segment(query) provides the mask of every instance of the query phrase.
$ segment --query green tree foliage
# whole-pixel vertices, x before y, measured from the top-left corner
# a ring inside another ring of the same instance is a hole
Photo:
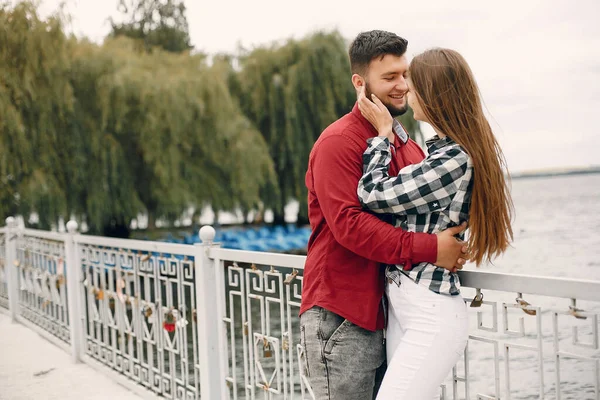
[[[64,215],[74,200],[66,191],[71,179],[69,165],[64,163],[65,130],[73,108],[73,92],[69,80],[70,61],[68,51],[68,40],[63,32],[60,17],[54,16],[42,22],[37,15],[35,7],[30,3],[19,3],[11,11],[5,5],[0,10],[0,214],[4,216],[18,213],[26,215],[34,210],[39,213],[41,226],[46,227],[60,215]]]
[[[1,9],[2,81],[0,88],[0,162],[4,216],[16,213],[25,215],[34,210],[50,223],[75,214],[86,220],[95,233],[111,223],[126,225],[140,213],[146,212],[152,218],[176,219],[188,207],[210,204],[217,210],[231,210],[237,207],[252,208],[259,204],[261,187],[276,186],[274,171],[265,141],[249,120],[240,113],[236,102],[231,96],[220,71],[207,65],[202,55],[168,53],[157,48],[149,52],[137,51],[135,41],[124,37],[108,40],[103,46],[64,37],[58,18],[40,22],[32,5],[23,3],[13,10]]]
[[[349,79],[349,63],[344,40],[337,32],[313,34],[302,40],[289,40],[284,44],[258,48],[250,52],[243,52],[239,57],[240,71],[229,81],[232,92],[240,99],[241,109],[254,123],[269,145],[269,153],[274,162],[277,175],[279,192],[267,188],[263,194],[266,207],[274,210],[276,222],[283,222],[283,207],[292,199],[300,200],[300,219],[306,219],[306,200],[307,196],[304,179],[309,153],[315,140],[326,126],[350,110],[355,100],[355,93]]]
[[[118,7],[125,21],[118,23],[111,17],[112,36],[125,36],[139,40],[148,51],[153,47],[158,47],[171,52],[182,52],[191,49],[188,24],[186,16],[186,8],[182,0],[119,0]]]
[[[75,214],[97,233],[112,225],[126,226],[141,213],[147,213],[151,226],[158,217],[172,222],[191,206],[197,209],[210,204],[215,211],[273,209],[276,223],[283,222],[283,208],[291,199],[300,201],[300,221],[306,221],[307,206],[304,179],[309,153],[321,130],[351,109],[356,97],[350,79],[347,44],[338,32],[312,34],[306,38],[254,49],[235,55],[215,55],[209,63],[204,55],[183,51],[190,48],[183,3],[172,0],[121,1],[120,6],[129,19],[119,26],[113,22],[113,32],[102,46],[65,35],[58,15],[41,21],[32,2],[22,2],[14,7],[0,6],[0,217],[38,212],[42,229]],[[418,126],[409,114],[401,120],[413,135],[419,135]]]
[[[89,101],[78,120],[91,120],[86,128],[93,147],[98,151],[92,155],[96,165],[90,168],[106,175],[93,181],[105,183],[88,196],[89,201],[108,203],[109,199],[98,200],[103,196],[117,197],[124,196],[123,201],[113,202],[128,207],[112,211],[111,215],[122,215],[129,220],[139,208],[134,205],[139,202],[143,204],[152,222],[157,217],[177,217],[189,205],[212,204],[214,208],[230,210],[236,206],[255,206],[259,201],[258,188],[274,176],[264,141],[259,134],[238,111],[228,91],[226,83],[219,79],[219,74],[204,64],[202,58],[185,55],[170,55],[159,50],[148,53],[136,53],[134,43],[125,38],[106,42],[102,47],[90,45],[74,58],[74,87],[83,89],[77,96]],[[244,175],[248,171],[258,172],[253,180]],[[244,166],[244,171],[237,170],[236,165]],[[99,209],[88,204],[87,209]],[[93,92],[87,89],[93,83]],[[131,198],[130,204],[124,198]]]

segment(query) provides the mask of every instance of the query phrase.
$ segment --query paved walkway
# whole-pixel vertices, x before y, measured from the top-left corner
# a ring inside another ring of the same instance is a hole
[[[142,400],[139,396],[101,374],[85,364],[74,364],[69,354],[43,338],[35,332],[20,324],[13,324],[7,315],[0,312],[0,400],[51,400],[56,399],[67,400],[71,399],[84,400]]]

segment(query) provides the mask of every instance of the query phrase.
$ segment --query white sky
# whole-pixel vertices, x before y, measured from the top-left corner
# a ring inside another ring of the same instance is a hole
[[[489,2],[478,0],[447,1],[441,0],[416,1],[320,0],[249,0],[212,1],[186,0],[192,43],[199,50],[209,53],[233,52],[239,44],[247,48],[291,37],[299,38],[317,29],[330,30],[336,28],[349,40],[361,31],[379,29],[392,31],[409,40],[409,56],[433,46],[446,46],[460,51],[470,64],[478,81],[489,112],[493,117],[492,124],[503,148],[512,172],[576,166],[600,165],[599,131],[593,118],[600,108],[600,0],[508,0]],[[66,0],[66,9],[72,15],[71,30],[100,43],[109,30],[108,16],[117,16],[117,0]],[[61,0],[42,0],[42,15],[57,8]]]

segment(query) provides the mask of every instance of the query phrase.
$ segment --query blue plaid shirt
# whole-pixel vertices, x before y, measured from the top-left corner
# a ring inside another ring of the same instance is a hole
[[[368,147],[363,156],[363,176],[360,181],[357,193],[362,206],[376,213],[389,213],[395,216],[395,225],[412,232],[436,233],[450,227],[459,225],[468,219],[469,207],[471,196],[473,169],[471,159],[465,151],[449,137],[441,138],[435,136],[427,142],[429,154],[427,158],[420,163],[404,167],[395,178],[388,175],[388,167],[391,160],[391,147],[387,138],[377,137],[368,139]],[[403,273],[416,282],[439,294],[456,295],[460,294],[460,282],[457,274],[427,262],[413,265],[409,271],[403,271],[401,266],[389,265],[385,275],[400,286],[400,273]]]

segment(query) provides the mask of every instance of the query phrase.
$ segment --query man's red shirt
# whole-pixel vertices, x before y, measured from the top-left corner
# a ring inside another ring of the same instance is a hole
[[[362,209],[357,196],[358,182],[363,173],[362,155],[367,146],[366,139],[379,135],[372,125],[363,117],[355,104],[352,111],[326,128],[315,143],[311,152],[305,180],[308,191],[309,220],[312,229],[304,272],[301,313],[315,306],[320,306],[345,318],[357,325],[372,331],[383,328],[385,324],[382,302],[384,290],[385,269],[381,264],[400,264],[437,261],[437,239],[435,235],[406,232]],[[410,138],[405,144],[397,138],[395,142],[396,150],[390,165],[390,174],[396,175],[404,166],[422,161],[425,156],[421,148]]]

